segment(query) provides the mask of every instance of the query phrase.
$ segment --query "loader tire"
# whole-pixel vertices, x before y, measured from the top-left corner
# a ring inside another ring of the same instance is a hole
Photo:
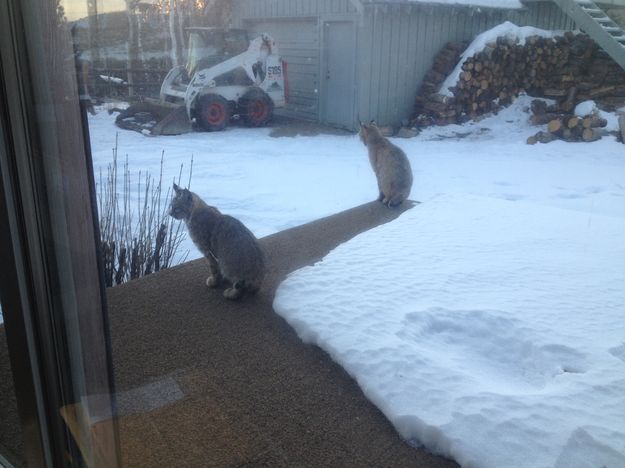
[[[263,91],[259,89],[252,89],[244,94],[242,98],[239,101],[240,114],[247,126],[254,127],[258,127],[266,125],[271,119],[273,115],[273,102],[269,96]]]
[[[199,98],[196,113],[197,124],[205,131],[220,131],[226,128],[229,122],[231,115],[231,110],[230,105],[226,99],[219,95],[215,94],[205,94]]]

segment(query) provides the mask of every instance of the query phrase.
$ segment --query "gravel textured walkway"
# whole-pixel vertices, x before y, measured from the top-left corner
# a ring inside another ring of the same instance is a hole
[[[390,210],[377,203],[369,203],[341,213],[261,239],[268,256],[270,273],[258,295],[238,303],[226,302],[219,291],[206,289],[204,282],[208,272],[205,260],[197,260],[109,290],[108,299],[114,364],[121,417],[119,427],[124,465],[129,467],[156,466],[261,466],[360,467],[371,466],[414,467],[452,467],[454,463],[412,447],[403,442],[381,412],[366,399],[355,382],[319,348],[303,344],[290,327],[271,309],[275,289],[288,273],[320,259],[332,249],[361,232],[394,219],[406,208]]]

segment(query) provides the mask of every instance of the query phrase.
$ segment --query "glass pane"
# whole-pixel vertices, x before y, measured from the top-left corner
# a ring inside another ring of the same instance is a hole
[[[232,2],[146,2],[121,8],[116,3],[103,1],[91,4],[66,2],[66,13],[71,24],[81,91],[86,105],[96,184],[115,378],[122,464],[130,466],[173,465],[269,465],[366,465],[370,459],[392,465],[438,460],[435,456],[409,447],[370,403],[354,381],[324,353],[302,344],[295,333],[273,310],[274,293],[286,274],[321,258],[341,242],[399,215],[404,208],[389,212],[374,204],[363,205],[344,217],[340,228],[329,237],[322,235],[332,222],[324,220],[297,232],[288,229],[369,201],[368,190],[342,190],[339,174],[351,173],[353,160],[334,156],[327,146],[362,145],[355,136],[353,115],[320,114],[317,100],[320,50],[297,50],[299,43],[314,44],[319,25],[305,16],[283,26],[248,24],[233,18]],[[233,231],[223,232],[223,241],[243,236],[244,245],[234,245],[225,255],[246,251],[239,267],[252,270],[240,283],[216,269],[212,249],[195,245],[181,219],[189,208],[180,204],[190,188],[208,204],[228,215]],[[334,40],[346,51],[355,49],[355,21],[339,22]],[[345,74],[337,70],[337,94],[352,98],[355,75],[348,67]],[[356,183],[363,188],[369,175],[366,158],[358,158]],[[291,93],[287,90],[286,66],[292,66]],[[200,96],[193,95],[193,80],[204,89]],[[316,144],[326,147],[319,155]]]
[[[625,33],[606,14],[590,4],[473,0],[457,4],[325,0],[281,3],[273,0],[114,2],[64,2],[73,41],[77,79],[90,137],[113,358],[122,463],[126,464],[394,466],[471,464],[493,466],[574,466],[586,453],[596,466],[623,466],[623,360],[623,225],[625,109]],[[593,29],[572,13],[572,7],[589,9],[603,32],[579,34]]]

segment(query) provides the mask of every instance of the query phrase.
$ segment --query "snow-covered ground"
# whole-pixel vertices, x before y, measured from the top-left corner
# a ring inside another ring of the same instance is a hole
[[[273,307],[294,327],[303,340],[321,346],[356,379],[368,398],[382,410],[406,440],[450,457],[465,466],[500,467],[625,467],[625,171],[625,148],[610,137],[592,145],[559,143],[527,147],[523,141],[537,129],[528,126],[522,98],[511,108],[478,124],[429,130],[414,140],[395,142],[407,151],[417,176],[412,197],[423,202],[393,222],[363,234],[336,249],[318,264],[291,274],[280,287]],[[431,141],[436,138],[469,133],[464,139]]]
[[[120,161],[127,157],[134,184],[140,171],[158,175],[161,155],[164,151],[164,179],[173,181],[183,165],[182,182],[186,182],[192,155],[194,159],[191,189],[224,212],[240,218],[259,238],[371,200],[376,197],[376,183],[367,158],[366,150],[356,135],[347,136],[329,135],[272,138],[268,128],[253,129],[236,127],[218,133],[193,133],[172,137],[148,137],[134,132],[117,129],[113,124],[114,118],[101,108],[97,115],[89,117],[96,183],[111,162],[116,132],[118,136]],[[524,109],[529,106],[530,98],[524,97],[498,115],[476,123],[430,128],[416,138],[393,140],[406,151],[412,162],[415,180],[411,198],[423,201],[437,194],[468,193],[512,200],[522,200],[570,209],[625,216],[625,177],[621,177],[623,148],[611,136],[592,144],[571,144],[558,141],[545,145],[527,146],[524,141],[539,128],[530,126]],[[190,259],[200,256],[188,241],[185,246],[191,250]]]
[[[392,222],[363,234],[336,249],[317,265],[292,273],[278,290],[275,307],[307,342],[317,343],[350,373],[407,440],[451,457],[467,466],[625,467],[625,220],[625,147],[610,136],[591,144],[557,142],[527,146],[524,140],[539,129],[529,126],[526,97],[498,115],[473,124],[429,129],[414,139],[393,141],[409,155],[415,177],[412,198],[422,203]],[[119,156],[128,155],[130,170],[158,173],[161,151],[165,151],[165,180],[172,180],[195,156],[191,189],[224,212],[240,218],[259,237],[372,200],[378,194],[365,149],[356,135],[340,136],[329,135],[271,138],[269,129],[233,128],[223,132],[152,138],[128,131],[119,131]],[[96,175],[110,163],[115,137],[114,118],[102,111],[89,119]]]
[[[270,234],[370,201],[376,185],[364,148],[355,136],[326,135],[313,137],[304,136],[275,138],[269,136],[270,128],[252,129],[234,126],[223,132],[211,133],[193,133],[172,137],[147,137],[139,133],[117,129],[114,125],[114,118],[101,109],[96,116],[90,116],[89,120],[95,175],[98,184],[100,171],[106,177],[107,165],[111,163],[116,131],[118,131],[118,158],[122,163],[127,154],[129,168],[135,182],[139,172],[148,170],[154,176],[158,176],[162,151],[164,151],[164,180],[174,181],[183,165],[182,184],[187,185],[189,164],[194,157],[190,189],[197,193],[208,203],[218,207],[221,211],[239,218],[259,237]],[[188,241],[185,246],[191,250],[190,259],[200,256]]]
[[[278,290],[274,308],[294,327],[303,340],[321,346],[355,378],[369,399],[377,405],[407,440],[454,458],[464,466],[529,467],[625,466],[625,241],[625,219],[616,217],[469,194],[436,195],[400,217],[397,221],[370,231],[336,249],[321,262],[291,275]]]

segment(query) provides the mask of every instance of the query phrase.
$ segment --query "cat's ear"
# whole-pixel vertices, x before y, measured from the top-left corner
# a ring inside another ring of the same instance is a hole
[[[180,193],[181,190],[179,186],[174,182],[173,186],[174,190],[176,193]]]
[[[377,124],[375,120],[373,119],[372,119],[369,124],[370,126],[374,126],[377,127]]]

